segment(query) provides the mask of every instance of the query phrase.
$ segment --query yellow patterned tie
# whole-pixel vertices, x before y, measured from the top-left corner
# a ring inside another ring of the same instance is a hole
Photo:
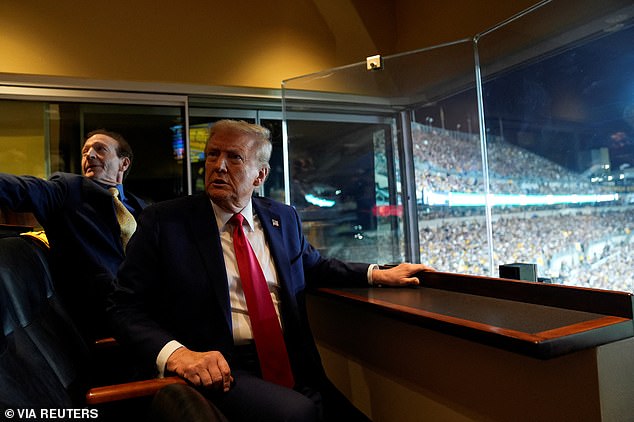
[[[119,190],[115,187],[110,187],[109,190],[113,196],[116,214],[120,227],[122,244],[125,251],[128,241],[136,229],[136,221],[134,217],[121,201],[119,198]]]

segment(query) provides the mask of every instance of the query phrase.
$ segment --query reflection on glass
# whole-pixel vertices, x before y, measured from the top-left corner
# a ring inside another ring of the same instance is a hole
[[[304,224],[305,233],[313,245],[326,255],[350,261],[370,262],[392,262],[399,259],[401,247],[398,232],[394,230],[395,223],[402,215],[402,207],[397,204],[397,200],[388,182],[390,170],[386,150],[391,139],[391,125],[345,122],[327,122],[292,120],[287,122],[289,134],[290,154],[291,203],[299,212]]]

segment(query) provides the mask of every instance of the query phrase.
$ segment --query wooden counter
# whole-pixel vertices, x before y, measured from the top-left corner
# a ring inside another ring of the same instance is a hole
[[[628,293],[578,288],[566,286],[436,272],[420,274],[421,286],[414,288],[398,288],[320,289],[320,292],[347,303],[365,306],[374,311],[387,314],[407,322],[508,350],[540,358],[548,358],[634,336],[633,311],[633,296]]]
[[[329,376],[357,405],[376,421],[441,420],[448,421],[501,420],[558,420],[634,420],[634,346],[633,299],[631,294],[538,283],[444,273],[422,273],[421,286],[416,288],[397,288],[321,289],[308,299],[311,322]]]

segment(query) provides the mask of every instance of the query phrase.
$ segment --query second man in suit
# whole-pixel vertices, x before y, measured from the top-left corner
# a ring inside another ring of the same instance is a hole
[[[124,247],[121,241],[121,232],[116,215],[114,199],[108,188],[117,188],[121,199],[135,217],[146,206],[143,200],[123,190],[123,182],[130,169],[133,158],[132,148],[119,133],[99,129],[88,134],[83,142],[81,165],[83,174],[56,173],[48,180],[30,176],[17,176],[0,173],[0,205],[17,212],[31,212],[43,228],[50,245],[51,271],[56,290],[66,306],[76,324],[88,342],[111,335],[105,316],[106,299],[119,266],[124,256]]]

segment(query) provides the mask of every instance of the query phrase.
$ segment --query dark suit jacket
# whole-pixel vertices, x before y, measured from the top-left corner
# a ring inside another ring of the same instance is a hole
[[[106,335],[105,301],[124,254],[120,239],[120,231],[114,208],[113,198],[108,191],[90,179],[79,175],[64,173],[56,173],[48,180],[30,176],[14,176],[0,173],[0,205],[16,211],[33,213],[46,232],[51,247],[50,254],[51,269],[56,289],[83,333],[89,338]],[[127,202],[134,207],[137,215],[145,205],[142,200],[126,192]]]
[[[204,194],[159,203],[147,208],[141,217],[136,233],[128,245],[126,258],[119,272],[109,311],[119,341],[132,347],[140,356],[147,367],[153,367],[157,356],[162,347],[171,340],[177,340],[193,351],[220,350],[230,363],[233,345],[227,276],[218,230],[209,198]],[[322,257],[308,242],[302,233],[300,220],[294,208],[263,198],[253,198],[253,208],[261,223],[274,260],[281,288],[281,312],[287,346],[296,381],[301,384],[316,387],[323,376],[323,369],[308,324],[305,305],[305,292],[310,285],[334,284],[356,286],[367,286],[367,264],[352,264]]]

